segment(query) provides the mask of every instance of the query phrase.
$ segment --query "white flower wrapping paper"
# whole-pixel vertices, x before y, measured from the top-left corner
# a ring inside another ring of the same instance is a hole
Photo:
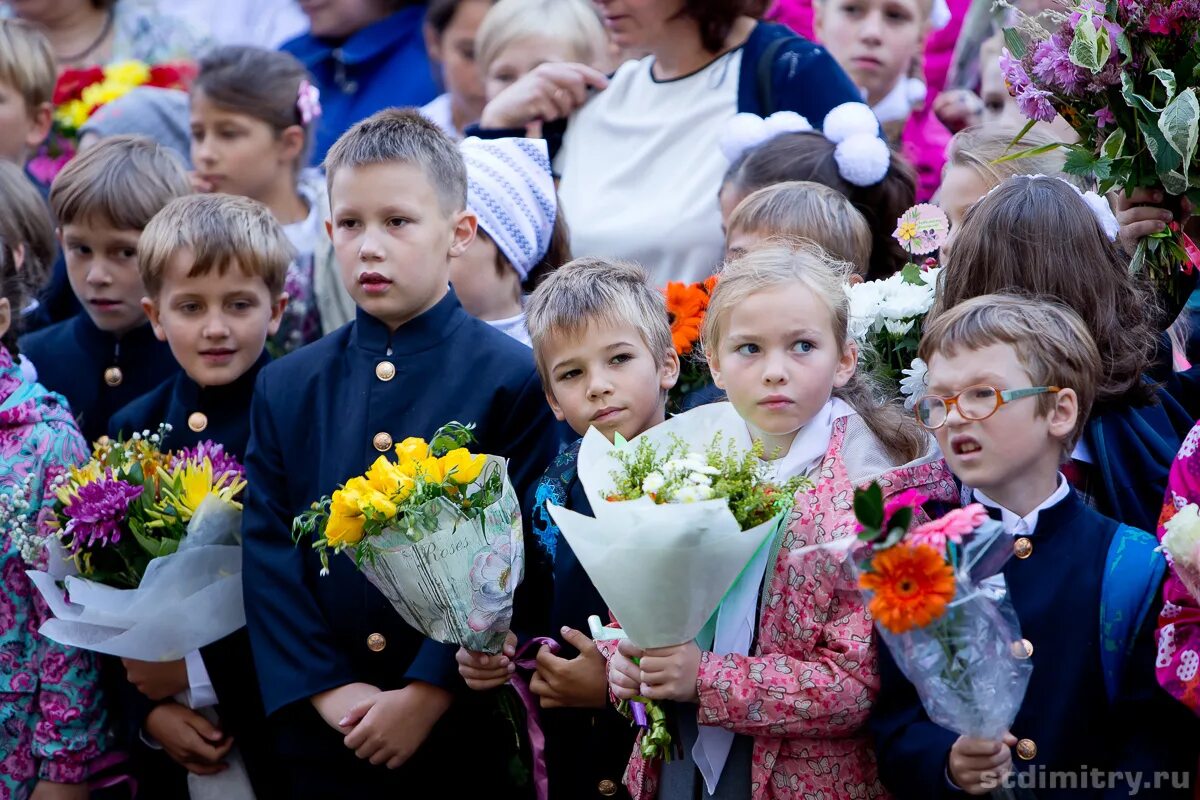
[[[772,538],[783,515],[743,532],[723,499],[658,505],[648,498],[614,503],[604,499],[614,488],[612,473],[621,466],[613,455],[615,447],[593,428],[583,438],[578,460],[579,477],[595,514],[593,518],[548,503],[548,510],[612,613],[635,644],[646,649],[694,641],[751,560]],[[670,447],[672,434],[681,438],[693,452],[704,452],[719,431],[723,445],[730,438],[749,449],[749,437],[744,424],[737,415],[724,413],[720,403],[681,414],[631,440],[626,446],[633,447],[642,439],[652,440],[662,453]]]
[[[193,517],[177,552],[151,561],[137,589],[118,589],[82,578],[55,539],[47,543],[50,554],[48,571],[26,571],[54,615],[43,624],[38,632],[54,642],[119,657],[153,662],[181,660],[189,653],[225,638],[245,625],[242,585],[241,510],[212,497],[205,500]],[[206,776],[187,774],[190,800],[253,800],[254,793],[236,745],[225,758],[229,768],[219,774]],[[212,708],[201,708],[197,711],[215,724],[218,718]],[[186,691],[174,699],[190,707],[190,693]]]
[[[241,510],[209,497],[196,512],[176,553],[151,561],[137,589],[118,589],[81,578],[56,541],[49,542],[50,554],[48,571],[31,570],[27,573],[54,615],[38,631],[57,643],[119,657],[147,661],[170,661],[184,658],[186,654],[221,639],[245,625],[241,577],[242,553],[240,541]]]
[[[505,459],[489,455],[476,484],[498,469],[503,477],[503,493],[477,519],[466,519],[452,503],[438,499],[436,530],[415,532],[411,539],[407,530],[391,529],[368,545],[374,549],[374,562],[364,557],[361,566],[362,574],[384,595],[407,623],[430,638],[480,652],[498,653],[510,628],[515,590],[523,578],[524,548],[519,499],[507,475]]]

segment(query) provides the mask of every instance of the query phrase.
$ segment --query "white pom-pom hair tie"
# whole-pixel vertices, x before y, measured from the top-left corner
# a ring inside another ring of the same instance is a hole
[[[754,114],[742,112],[735,115],[728,121],[718,140],[719,147],[727,160],[732,163],[742,157],[745,153],[779,135],[812,131],[813,127],[806,118],[794,112],[782,111],[771,115],[765,119]]]
[[[833,108],[825,117],[820,133],[835,144],[834,157],[840,176],[850,184],[861,187],[874,185],[886,178],[891,162],[891,153],[886,143],[879,138],[880,124],[870,107],[863,103],[849,102]],[[766,119],[747,113],[739,113],[730,119],[719,138],[719,147],[730,164],[736,162],[747,152],[782,134],[807,132],[814,130],[806,118],[794,112],[777,112]]]

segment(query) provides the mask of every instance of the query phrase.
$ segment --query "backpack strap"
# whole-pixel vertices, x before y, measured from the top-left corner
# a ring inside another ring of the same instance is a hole
[[[1157,551],[1158,541],[1148,533],[1121,523],[1111,541],[1107,556],[1101,591],[1100,620],[1100,653],[1107,696],[1111,704],[1117,696],[1122,684],[1123,672],[1145,618],[1156,601],[1166,570],[1165,558]]]
[[[757,65],[758,90],[760,106],[760,116],[765,118],[776,111],[773,82],[775,62],[779,53],[789,40],[788,36],[780,36],[769,43],[763,52]]]

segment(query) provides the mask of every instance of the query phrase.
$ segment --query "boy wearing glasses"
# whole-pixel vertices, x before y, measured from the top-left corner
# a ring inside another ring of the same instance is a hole
[[[882,781],[896,798],[916,800],[982,795],[1002,786],[1029,788],[1037,798],[1125,797],[1149,787],[1153,797],[1189,797],[1196,763],[1196,720],[1156,686],[1154,630],[1164,566],[1153,537],[1104,517],[1084,504],[1059,470],[1080,435],[1093,400],[1100,360],[1097,348],[1080,318],[1065,306],[1012,295],[988,295],[959,304],[932,321],[921,342],[920,355],[928,364],[928,393],[917,405],[918,420],[935,434],[949,466],[975,501],[984,504],[1012,536],[1013,556],[1001,570],[1020,623],[1021,639],[1013,643],[1014,655],[1034,661],[1032,678],[1011,730],[998,742],[961,736],[930,722],[915,691],[880,644],[880,691],[871,719]],[[1155,772],[1179,771],[1173,782]]]

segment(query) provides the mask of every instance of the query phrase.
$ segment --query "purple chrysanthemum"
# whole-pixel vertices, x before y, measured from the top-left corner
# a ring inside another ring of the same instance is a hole
[[[195,447],[181,450],[174,454],[173,465],[191,461],[201,461],[207,457],[212,465],[213,469],[214,480],[218,480],[222,475],[229,475],[234,478],[243,478],[245,470],[242,464],[233,456],[227,453],[222,445],[208,440],[199,443]]]
[[[1051,93],[1032,86],[1029,86],[1014,96],[1019,109],[1024,116],[1029,119],[1044,122],[1050,122],[1054,120],[1057,113],[1050,101]]]
[[[89,548],[102,547],[119,542],[121,534],[121,526],[128,514],[129,505],[142,494],[143,488],[112,477],[110,473],[101,479],[85,484],[77,489],[77,495],[65,506],[64,511],[69,520],[65,532],[71,539],[72,551],[76,552],[85,547]]]
[[[1074,94],[1088,78],[1069,58],[1069,43],[1061,34],[1054,34],[1050,39],[1040,42],[1033,52],[1033,73],[1042,83],[1057,91],[1067,94]]]

